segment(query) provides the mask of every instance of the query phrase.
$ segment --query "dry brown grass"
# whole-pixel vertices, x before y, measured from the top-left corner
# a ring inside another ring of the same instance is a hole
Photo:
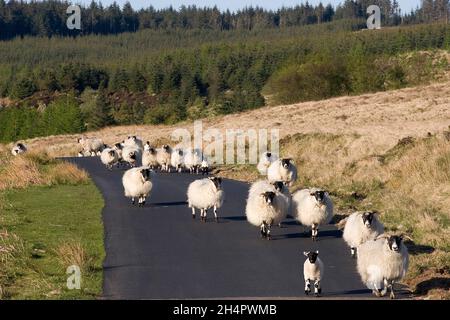
[[[85,270],[89,267],[91,262],[83,245],[79,242],[68,242],[59,246],[56,250],[57,255],[59,259],[61,265],[64,269],[72,265],[78,266],[81,270]]]

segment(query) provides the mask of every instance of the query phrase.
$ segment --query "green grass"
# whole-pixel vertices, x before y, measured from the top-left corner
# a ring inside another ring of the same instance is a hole
[[[61,185],[49,187],[35,186],[20,190],[8,190],[2,193],[3,206],[0,212],[0,230],[8,230],[8,234],[15,234],[19,238],[14,241],[14,247],[20,247],[23,243],[23,250],[16,250],[8,260],[3,259],[3,270],[0,270],[0,287],[3,287],[3,298],[10,299],[93,299],[101,295],[102,283],[102,263],[104,258],[103,233],[103,227],[101,219],[101,210],[104,204],[101,195],[91,182],[83,185]],[[84,262],[82,267],[81,290],[69,290],[66,286],[67,277],[66,270],[72,258],[70,253],[63,254],[60,249],[64,246],[80,245],[84,252]]]

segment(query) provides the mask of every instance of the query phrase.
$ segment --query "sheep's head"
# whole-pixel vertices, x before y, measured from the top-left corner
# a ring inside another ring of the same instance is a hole
[[[272,205],[275,197],[275,193],[270,191],[267,192],[263,193],[262,192],[261,196],[266,204],[271,205]]]
[[[121,143],[116,143],[114,146],[116,149],[121,150],[123,149],[123,147]]]
[[[272,154],[271,152],[266,152],[266,156],[267,158],[271,158]]]
[[[370,228],[372,224],[374,217],[374,216],[376,212],[374,211],[370,211],[368,212],[364,212],[362,215],[362,220],[364,225],[368,228]]]
[[[136,141],[137,137],[135,136],[128,136],[128,138],[127,139],[132,141]]]
[[[162,146],[162,148],[165,152],[169,152],[170,150],[170,149],[169,145],[165,144]]]
[[[116,156],[115,155],[115,151],[114,150],[110,150],[109,152],[108,150],[108,154],[112,157]]]
[[[18,144],[16,145],[19,149],[24,150],[25,148],[24,144],[20,143],[16,143]]]
[[[179,156],[183,156],[183,150],[180,149],[179,148],[177,152]]]
[[[283,191],[284,186],[284,182],[280,181],[275,181],[277,182],[273,182],[272,184],[274,187],[276,191],[281,192]]]
[[[310,193],[310,195],[315,197],[316,201],[321,204],[323,204],[325,197],[325,191],[321,190],[317,190],[315,191]]]
[[[403,239],[403,237],[401,236],[396,235],[392,235],[387,238],[387,242],[390,250],[391,250],[395,252],[399,252]]]
[[[290,164],[293,163],[292,159],[288,158],[283,158],[285,159],[281,159],[281,161],[282,167],[287,169],[288,167],[289,169]]]
[[[136,159],[136,153],[133,151],[129,153],[129,158],[135,161]]]
[[[221,187],[222,181],[222,178],[218,177],[209,177],[209,180],[212,181],[218,191]]]
[[[149,154],[155,154],[156,152],[155,148],[151,147],[147,150],[151,153]]]
[[[143,169],[141,169],[140,172],[144,181],[150,181],[151,177],[151,170],[147,168]]]
[[[305,251],[303,252],[304,256],[306,256],[311,264],[314,264],[316,262],[319,252],[318,250],[314,251]]]

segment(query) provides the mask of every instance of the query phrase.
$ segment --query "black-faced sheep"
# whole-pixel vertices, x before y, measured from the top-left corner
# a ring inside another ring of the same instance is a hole
[[[23,154],[23,153],[27,152],[27,150],[26,146],[22,143],[16,143],[13,147],[11,151],[12,155],[17,156],[15,155]]]
[[[401,236],[382,234],[374,240],[369,240],[358,247],[357,260],[357,268],[362,280],[368,288],[373,290],[373,293],[377,296],[385,296],[389,287],[391,290],[390,298],[395,299],[394,288],[394,283],[401,280],[405,275],[408,269],[409,259],[408,251]]]
[[[384,232],[384,226],[378,219],[375,212],[355,212],[349,216],[346,222],[343,234],[343,238],[350,247],[352,257],[355,257],[356,251],[358,246],[365,242],[369,240],[373,240],[377,237]]]
[[[170,171],[170,167],[172,150],[170,146],[166,144],[159,149],[157,149],[157,160],[159,165],[161,166],[161,170],[164,171],[168,172]]]
[[[308,295],[311,291],[311,283],[314,283],[314,295],[319,296],[322,290],[321,285],[321,280],[323,279],[324,271],[324,265],[320,258],[318,257],[319,251],[307,251],[303,253],[307,258],[304,264],[303,269],[305,284],[305,294]]]
[[[259,161],[257,165],[257,169],[261,175],[267,175],[267,171],[269,167],[274,161],[278,160],[278,157],[274,154],[270,152],[265,152],[260,155]]]
[[[153,187],[152,176],[152,172],[150,168],[144,167],[138,167],[127,170],[123,176],[122,181],[124,189],[125,196],[131,198],[132,204],[135,205],[135,199],[138,198],[138,206],[144,206],[146,199],[149,195]]]
[[[183,150],[179,148],[175,148],[172,153],[171,156],[171,165],[176,171],[181,172],[182,172],[184,163],[184,152]]]
[[[294,217],[303,225],[312,227],[312,240],[317,241],[318,229],[319,225],[328,224],[332,218],[333,214],[333,203],[327,192],[316,188],[306,189],[300,190],[293,194],[292,201]]]
[[[143,149],[143,143],[141,139],[136,136],[128,136],[126,140],[123,141],[123,146],[126,147],[133,147],[139,149],[141,152]]]
[[[153,170],[155,170],[158,166],[157,156],[157,152],[155,148],[151,147],[147,148],[149,149],[144,149],[142,156],[142,165],[145,166],[149,167]]]
[[[291,186],[297,179],[297,169],[291,159],[283,158],[285,159],[279,159],[275,161],[271,164],[267,170],[268,180],[272,182],[279,181],[283,181],[286,185]]]
[[[101,161],[107,168],[107,169],[112,170],[113,165],[117,163],[118,161],[118,155],[116,151],[114,149],[110,148],[105,148],[101,153],[100,157]]]
[[[141,151],[135,146],[125,146],[122,150],[122,155],[123,161],[129,164],[131,168],[132,167],[135,167],[139,156]]]
[[[216,222],[218,221],[217,209],[221,207],[224,200],[225,194],[221,187],[222,183],[222,179],[217,177],[208,177],[210,178],[201,179],[193,181],[189,186],[187,191],[188,205],[192,210],[192,216],[195,220],[195,208],[200,209],[201,221],[206,222],[206,215],[208,209],[213,208]]]

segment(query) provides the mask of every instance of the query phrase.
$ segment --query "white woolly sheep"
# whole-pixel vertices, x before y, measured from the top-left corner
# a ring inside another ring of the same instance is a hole
[[[159,149],[157,149],[157,159],[158,163],[161,167],[162,172],[163,171],[170,172],[170,167],[172,150],[170,146],[165,144]]]
[[[144,167],[138,167],[127,170],[123,176],[122,180],[124,191],[125,196],[131,198],[132,204],[135,205],[135,199],[138,198],[138,206],[144,206],[146,199],[149,195],[153,187],[152,176],[152,172],[150,168]]]
[[[314,284],[314,293],[317,297],[322,293],[321,282],[322,278],[323,280],[324,270],[324,264],[318,256],[319,252],[318,250],[314,252],[312,251],[302,253],[308,258],[304,263],[303,269],[305,284],[305,294],[308,295],[311,291],[311,282],[315,283]]]
[[[312,240],[317,241],[318,229],[319,225],[328,224],[332,218],[333,214],[333,203],[327,192],[316,188],[311,189],[306,189],[300,190],[293,194],[292,201],[293,199],[293,213],[296,219],[303,225],[312,227]]]
[[[297,169],[293,163],[292,159],[285,158],[283,159],[279,159],[273,162],[269,167],[267,171],[268,180],[272,182],[279,181],[283,181],[286,185],[291,186],[297,179]]]
[[[204,158],[201,150],[197,149],[190,149],[186,151],[184,161],[185,166],[190,172],[191,173],[198,173],[199,166],[201,165],[202,161]]]
[[[374,240],[369,240],[358,247],[357,260],[357,269],[363,282],[378,297],[385,296],[389,288],[391,289],[390,298],[395,299],[394,288],[394,283],[401,280],[405,275],[408,269],[409,259],[408,251],[403,242],[402,236],[390,235],[382,234]],[[384,286],[384,289],[380,289]]]
[[[171,166],[174,167],[176,171],[181,172],[182,172],[183,167],[184,163],[184,152],[182,149],[176,148],[175,148],[171,154]]]
[[[275,224],[280,224],[282,220],[286,217],[289,207],[289,199],[276,189],[275,185],[266,181],[259,181],[252,184],[250,188],[246,206],[246,215],[249,223],[260,228],[261,237],[270,240],[271,238],[271,226]]]
[[[142,156],[142,165],[145,166],[149,167],[153,170],[155,170],[158,166],[157,156],[157,152],[155,148],[151,147],[150,147],[146,150],[144,149]]]
[[[95,156],[98,152],[101,152],[104,148],[104,144],[102,140],[97,138],[92,138],[82,137],[78,139],[78,143],[82,146],[84,154],[85,153],[89,153],[91,156]]]
[[[269,167],[274,161],[278,160],[278,157],[273,153],[269,152],[265,152],[261,154],[260,157],[259,161],[257,165],[257,169],[261,175],[267,175],[267,171]]]
[[[208,177],[210,178],[201,179],[193,181],[189,186],[187,191],[188,203],[189,208],[192,208],[192,216],[195,220],[195,208],[200,209],[200,213],[201,221],[206,222],[207,209],[213,208],[213,210],[216,222],[218,222],[218,218],[217,211],[222,205],[224,200],[225,194],[221,187],[222,183],[222,179],[218,177]]]
[[[128,136],[126,140],[123,141],[123,146],[126,147],[134,147],[140,150],[141,152],[143,149],[143,143],[141,139],[140,139],[136,136]]]
[[[202,175],[207,175],[209,172],[209,165],[208,161],[204,158],[201,163],[200,168],[200,172],[201,170]]]
[[[26,146],[22,143],[16,143],[13,147],[11,152],[14,156],[25,153],[27,150]]]
[[[351,253],[352,257],[355,257],[357,247],[363,243],[369,240],[374,240],[378,236],[384,232],[384,226],[378,219],[375,212],[356,212],[350,215],[347,220],[345,226],[343,234],[343,238],[345,242],[349,245],[351,249]]]
[[[136,146],[125,146],[122,150],[122,155],[123,161],[127,163],[132,167],[136,166],[136,162],[140,153],[140,149],[136,148]]]
[[[118,155],[117,153],[114,149],[110,148],[105,148],[101,153],[100,157],[101,161],[107,168],[107,169],[112,170],[113,165],[117,163],[118,161]]]

